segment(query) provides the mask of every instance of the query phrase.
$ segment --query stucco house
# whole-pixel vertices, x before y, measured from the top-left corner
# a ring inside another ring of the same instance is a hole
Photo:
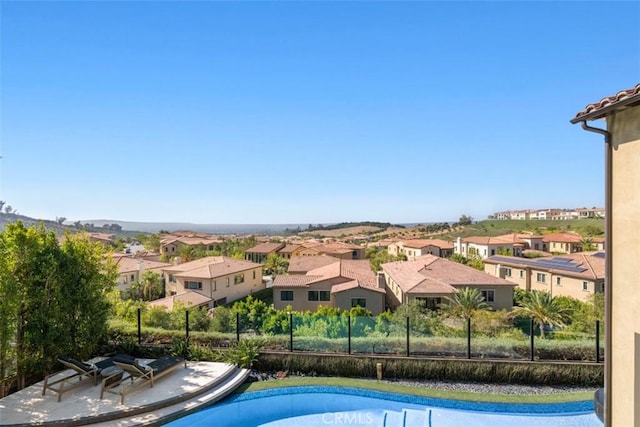
[[[564,253],[569,254],[583,251],[582,248],[583,237],[577,233],[565,232],[558,233],[546,234],[543,239],[544,243],[544,249],[546,252],[557,253]]]
[[[248,261],[222,256],[211,256],[180,264],[162,268],[166,285],[167,296],[178,295],[187,290],[192,290],[211,298],[210,307],[228,303],[247,296],[254,292],[265,288],[262,279],[262,265]]]
[[[172,266],[172,264],[147,260],[141,258],[137,258],[129,256],[115,256],[114,259],[116,264],[118,276],[116,285],[116,289],[124,295],[133,282],[140,281],[142,274],[146,271],[156,272],[162,276],[162,269]]]
[[[425,255],[430,254],[445,258],[451,256],[454,250],[454,243],[439,239],[412,239],[410,240],[404,240],[389,244],[387,249],[390,255],[396,256],[400,254],[406,255],[408,260]]]
[[[414,260],[394,262],[382,264],[382,272],[378,274],[384,282],[387,290],[387,304],[392,308],[417,300],[423,301],[427,308],[435,310],[462,287],[476,288],[484,297],[486,303],[496,310],[503,309],[511,310],[513,302],[513,289],[516,285],[509,281],[452,261],[432,255],[425,255]]]
[[[285,243],[261,243],[245,251],[245,260],[257,263],[264,264],[269,255],[277,252],[285,247]]]
[[[596,410],[603,417],[605,426],[640,426],[640,322],[636,321],[640,304],[640,294],[638,290],[638,279],[640,275],[640,246],[638,242],[640,226],[640,83],[632,88],[624,90],[588,105],[572,119],[571,123],[581,123],[583,129],[600,135],[596,143],[604,139],[605,145],[605,278],[605,373],[604,378],[605,390],[596,394]],[[591,126],[587,122],[604,118],[606,128]]]
[[[530,259],[526,258],[505,256],[492,256],[485,260],[485,272],[494,276],[503,278],[516,284],[522,289],[528,291],[537,290],[550,292],[554,296],[568,296],[584,301],[588,300],[593,294],[604,292],[604,253],[581,253],[559,257]]]
[[[207,250],[214,250],[217,244],[223,242],[218,238],[213,236],[205,235],[197,233],[198,234],[184,235],[167,235],[160,241],[160,250],[161,254],[168,258],[178,256],[180,251],[183,246],[198,247]]]
[[[528,233],[512,233],[493,237],[474,236],[463,238],[457,238],[454,247],[454,253],[467,257],[478,257],[482,259],[502,253],[507,252],[513,256],[522,256],[523,251],[528,249],[537,250],[543,250],[543,237]]]
[[[273,301],[275,309],[284,309],[290,305],[294,311],[316,310],[320,305],[340,308],[344,310],[349,310],[353,307],[359,306],[370,311],[375,315],[379,314],[385,310],[385,296],[386,292],[383,285],[379,283],[376,276],[372,271],[368,260],[350,260],[336,259],[332,263],[309,270],[305,274],[276,276],[273,283]],[[331,258],[324,256],[316,257],[300,257],[303,258]]]
[[[341,242],[327,243],[311,243],[309,242],[301,244],[299,248],[295,249],[291,254],[291,256],[310,256],[327,255],[342,259],[365,259],[365,247]]]

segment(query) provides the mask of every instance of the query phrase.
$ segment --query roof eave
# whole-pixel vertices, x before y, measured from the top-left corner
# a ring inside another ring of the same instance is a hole
[[[637,94],[622,100],[613,103],[604,107],[585,114],[580,115],[570,120],[570,123],[575,124],[586,121],[600,119],[605,117],[612,111],[621,109],[625,107],[631,107],[640,104],[640,93]]]

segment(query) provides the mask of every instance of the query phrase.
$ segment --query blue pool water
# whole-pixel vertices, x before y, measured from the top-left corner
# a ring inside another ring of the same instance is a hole
[[[462,427],[498,426],[521,427],[603,427],[593,411],[593,403],[589,401],[554,404],[509,404],[459,401],[404,395],[352,388],[336,387],[291,387],[245,393],[229,398],[223,402],[168,424],[171,427],[196,427],[201,426],[232,427],[278,427],[301,426],[305,427],[348,426],[393,427]]]

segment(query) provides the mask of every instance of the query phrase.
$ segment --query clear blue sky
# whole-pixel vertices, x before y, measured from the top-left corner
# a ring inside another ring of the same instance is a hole
[[[636,2],[288,2],[37,2],[1,1],[1,63],[0,196],[21,213],[41,218],[98,219],[216,223],[319,223],[366,220],[400,222],[455,221],[463,212],[480,220],[496,210],[603,205],[603,140],[568,121],[588,104],[640,82],[640,4]]]

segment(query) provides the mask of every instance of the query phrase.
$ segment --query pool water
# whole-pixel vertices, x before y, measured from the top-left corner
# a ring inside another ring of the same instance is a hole
[[[172,422],[167,426],[176,427],[196,427],[201,426],[232,427],[278,427],[301,426],[305,427],[348,426],[391,427],[421,426],[430,427],[477,427],[481,426],[536,427],[603,427],[593,410],[593,403],[588,401],[553,404],[507,404],[448,400],[396,394],[361,389],[338,387],[289,387],[241,394],[231,397],[223,402]]]

